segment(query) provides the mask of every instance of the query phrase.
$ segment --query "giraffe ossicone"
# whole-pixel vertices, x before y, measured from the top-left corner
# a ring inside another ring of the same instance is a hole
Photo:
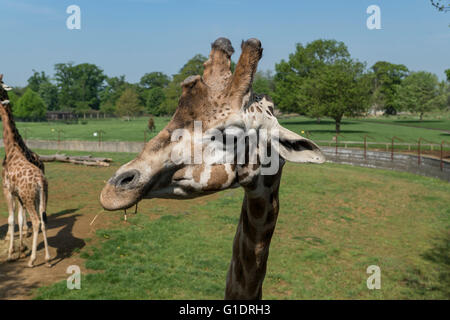
[[[261,298],[270,241],[274,230],[279,208],[278,191],[283,164],[287,161],[302,163],[323,163],[325,158],[316,143],[281,126],[274,115],[274,102],[266,95],[257,95],[252,92],[252,82],[263,50],[258,39],[250,39],[241,43],[242,52],[234,70],[231,74],[231,56],[235,50],[227,38],[219,38],[212,44],[209,59],[205,62],[203,75],[191,76],[181,83],[182,92],[177,109],[168,125],[146,144],[137,158],[121,166],[106,184],[100,195],[101,205],[108,210],[119,210],[131,207],[143,199],[159,198],[188,199],[240,186],[244,188],[245,194],[240,220],[234,242],[232,260],[228,274],[225,297],[232,299],[254,299]]]

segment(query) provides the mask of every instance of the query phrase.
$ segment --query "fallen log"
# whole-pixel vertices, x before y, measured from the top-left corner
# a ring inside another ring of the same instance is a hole
[[[112,161],[112,158],[93,157],[89,155],[87,156],[70,156],[63,154],[57,154],[53,155],[38,155],[42,162],[61,162],[77,164],[89,166],[99,166],[108,167]]]

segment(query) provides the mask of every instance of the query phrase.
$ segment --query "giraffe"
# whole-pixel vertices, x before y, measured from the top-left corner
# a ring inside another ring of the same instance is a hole
[[[44,175],[44,166],[37,155],[27,148],[18,131],[15,125],[9,100],[7,91],[12,89],[3,82],[3,75],[0,75],[0,113],[3,125],[3,136],[5,151],[5,157],[3,163],[2,179],[3,185],[3,191],[7,204],[9,213],[8,224],[9,242],[8,257],[8,261],[13,261],[12,255],[14,252],[14,217],[16,202],[16,198],[19,208],[18,213],[19,235],[19,250],[18,257],[20,258],[23,245],[23,223],[26,222],[25,209],[30,216],[33,230],[33,235],[32,250],[28,266],[33,267],[36,259],[37,241],[40,225],[44,239],[46,265],[51,267],[46,232],[46,209],[48,193],[48,186],[47,181]]]
[[[150,117],[148,121],[148,128],[150,132],[153,132],[155,130],[155,126],[153,117]]]
[[[279,188],[283,165],[287,161],[302,163],[323,163],[325,158],[319,148],[314,142],[286,129],[279,124],[273,112],[274,102],[266,95],[257,95],[252,92],[252,82],[263,50],[258,39],[249,39],[241,44],[241,54],[233,74],[230,69],[231,56],[235,51],[227,38],[218,38],[211,46],[209,58],[204,64],[203,76],[191,76],[182,82],[182,92],[177,109],[167,126],[145,145],[141,153],[133,160],[121,166],[105,185],[100,195],[101,205],[107,210],[117,210],[129,208],[141,200],[154,198],[189,199],[241,186],[245,193],[239,221],[233,243],[231,261],[226,279],[225,299],[261,299],[263,281],[265,276],[271,239],[274,232],[279,210]],[[235,154],[239,140],[244,157]],[[199,150],[204,157],[197,162],[195,157]],[[181,152],[187,152],[187,155],[176,156]],[[272,162],[279,164],[271,169]],[[207,152],[212,145],[214,152]],[[196,129],[201,135],[196,138]]]

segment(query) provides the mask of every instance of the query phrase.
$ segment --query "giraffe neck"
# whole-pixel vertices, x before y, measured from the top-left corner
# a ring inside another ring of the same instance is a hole
[[[36,163],[35,158],[32,151],[28,149],[17,129],[13,118],[11,109],[9,105],[7,105],[1,108],[0,107],[1,113],[0,111],[3,127],[3,138],[6,157],[4,158],[6,159],[14,153],[18,152],[25,156],[31,162],[39,167],[41,166]]]
[[[255,184],[245,187],[245,194],[242,206],[240,219],[234,240],[231,264],[228,272],[225,297],[227,299],[262,299],[262,286],[265,276],[270,243],[275,227],[279,210],[279,202],[278,193],[281,176],[282,167],[281,167],[277,174],[270,176],[258,176]]]

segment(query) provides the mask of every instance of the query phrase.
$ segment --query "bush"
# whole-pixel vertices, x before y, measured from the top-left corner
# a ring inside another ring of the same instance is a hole
[[[128,87],[117,101],[116,114],[121,117],[126,117],[128,121],[130,117],[138,116],[143,110],[143,108],[140,103],[138,95],[134,89]]]
[[[39,94],[30,89],[27,89],[24,94],[17,102],[13,110],[13,113],[15,117],[25,120],[33,121],[45,119],[46,111],[47,109],[45,103]]]

